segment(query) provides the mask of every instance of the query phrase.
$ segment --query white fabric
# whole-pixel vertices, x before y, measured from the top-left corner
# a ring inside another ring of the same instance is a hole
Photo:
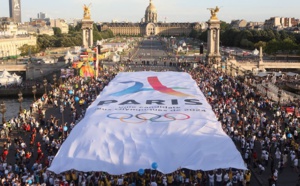
[[[111,174],[116,175],[137,171],[141,169],[151,168],[152,163],[156,162],[158,166],[157,170],[165,174],[175,171],[181,167],[196,170],[213,170],[219,168],[229,168],[246,169],[241,156],[232,141],[223,131],[205,97],[189,74],[180,72],[124,72],[117,75],[101,93],[87,110],[85,116],[74,128],[69,136],[63,144],[54,159],[49,170],[58,173],[73,169],[81,171],[105,171]],[[160,81],[162,85],[157,82]],[[134,86],[135,88],[128,88]]]

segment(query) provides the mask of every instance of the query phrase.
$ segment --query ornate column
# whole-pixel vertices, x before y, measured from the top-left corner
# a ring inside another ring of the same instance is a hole
[[[83,33],[82,46],[85,48],[90,48],[88,47],[93,46],[93,23],[94,23],[91,19],[90,10],[89,6],[84,5],[84,15],[82,21],[82,31],[83,29],[82,35]]]
[[[219,48],[220,38],[220,26],[221,22],[220,21],[216,16],[216,14],[219,10],[219,8],[217,6],[215,9],[211,8],[208,9],[211,11],[211,16],[208,22],[207,21],[208,26],[208,30],[207,49],[207,55],[206,55],[208,63],[210,64],[214,63],[218,65],[221,60],[221,57]]]

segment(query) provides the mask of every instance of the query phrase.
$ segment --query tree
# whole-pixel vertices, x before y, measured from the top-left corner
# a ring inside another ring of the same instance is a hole
[[[54,32],[55,37],[56,36],[61,36],[62,34],[62,32],[60,28],[58,27],[54,27],[52,28]]]
[[[18,48],[21,52],[21,54],[19,55],[24,56],[37,53],[39,52],[39,50],[38,46],[34,46],[26,44]]]
[[[285,53],[287,56],[287,61],[288,59],[288,55],[292,53],[292,52],[298,48],[297,44],[291,39],[289,38],[287,38],[282,41],[280,47],[281,45],[281,50],[284,51],[285,51]]]
[[[192,30],[189,35],[189,37],[194,38],[198,38],[199,34],[199,32],[197,30],[193,29]]]
[[[266,46],[265,48],[265,52],[270,55],[274,55],[276,61],[276,56],[278,51],[280,48],[281,43],[278,41],[274,39],[270,41],[269,41]]]
[[[223,21],[221,21],[220,28],[221,31],[224,31],[229,29],[230,27],[231,26],[227,23]]]
[[[242,39],[240,43],[240,45],[242,48],[253,49],[254,45],[252,42],[247,39]]]
[[[256,48],[260,48],[261,46],[263,50],[265,50],[267,43],[263,41],[260,41],[254,44],[255,49]]]

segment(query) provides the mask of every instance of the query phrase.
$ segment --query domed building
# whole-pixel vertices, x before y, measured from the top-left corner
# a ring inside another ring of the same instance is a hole
[[[149,0],[151,1],[146,9],[144,17],[140,23],[102,23],[100,26],[100,30],[103,30],[110,29],[113,33],[116,36],[120,35],[120,36],[124,35],[129,36],[150,36],[154,35],[169,36],[178,36],[183,35],[188,36],[193,29],[198,30],[202,28],[202,25],[199,23],[172,23],[158,22],[157,19],[157,10],[152,1],[153,0]]]
[[[145,14],[145,22],[148,23],[157,23],[157,11],[155,6],[153,5],[152,0],[150,0],[150,4],[149,5],[146,9]]]

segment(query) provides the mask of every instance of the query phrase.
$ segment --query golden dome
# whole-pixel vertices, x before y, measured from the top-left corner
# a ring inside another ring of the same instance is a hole
[[[146,10],[146,12],[152,12],[156,13],[157,11],[156,7],[153,5],[152,0],[150,0],[150,3]]]

